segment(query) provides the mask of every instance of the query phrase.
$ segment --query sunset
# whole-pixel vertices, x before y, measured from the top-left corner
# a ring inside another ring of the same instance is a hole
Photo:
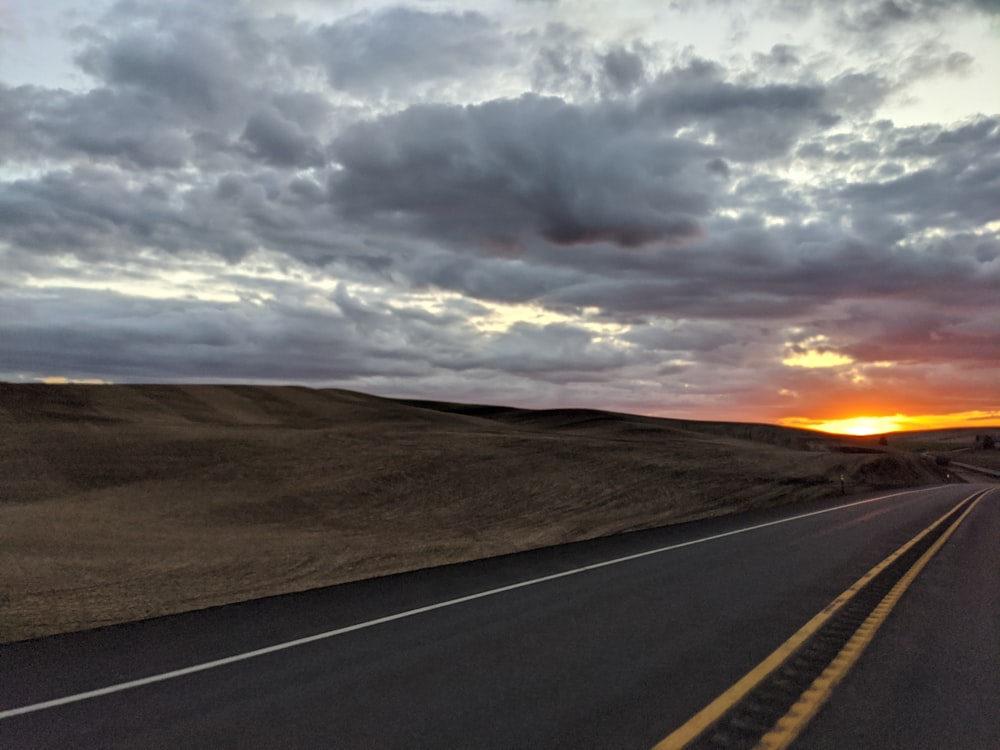
[[[792,417],[781,420],[785,426],[800,427],[836,434],[861,436],[886,434],[895,432],[981,426],[988,423],[977,420],[1000,419],[998,414],[981,413],[975,416],[958,415],[907,416],[902,414],[891,416],[864,416],[826,420]]]
[[[0,748],[236,748],[637,750],[754,747],[788,750],[998,750],[1000,736],[1000,0],[0,0]]]
[[[670,417],[765,422],[856,434],[1000,423],[1000,182],[1000,23],[990,2],[822,3],[747,2],[601,5],[571,2],[392,2],[34,3],[14,1],[0,10],[0,267],[0,379],[15,382],[302,384],[383,395],[547,408],[582,407]]]
[[[890,433],[902,430],[905,423],[903,415],[898,415],[894,417],[857,417],[824,421],[790,418],[782,421],[789,426],[799,426],[835,434],[842,434],[858,436],[876,435]],[[931,426],[950,426],[943,423],[938,423]]]

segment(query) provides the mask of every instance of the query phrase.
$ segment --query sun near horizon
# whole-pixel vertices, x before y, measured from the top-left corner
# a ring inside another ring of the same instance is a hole
[[[781,426],[810,429],[832,434],[858,436],[882,435],[897,432],[966,428],[996,429],[1000,422],[1000,411],[975,410],[961,413],[930,415],[909,415],[898,413],[891,415],[865,415],[831,418],[790,417],[779,419]]]
[[[849,418],[829,420],[817,423],[811,428],[824,432],[843,435],[862,436],[885,434],[900,431],[900,421],[897,417],[861,416]]]

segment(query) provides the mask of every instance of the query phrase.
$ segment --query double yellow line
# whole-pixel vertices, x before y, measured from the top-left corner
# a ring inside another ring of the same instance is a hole
[[[752,670],[680,727],[656,745],[652,750],[680,750],[695,740],[741,701],[755,688],[790,658],[828,621],[863,588],[896,560],[943,524],[965,504],[969,504],[964,511],[918,559],[885,596],[823,671],[799,697],[789,710],[762,736],[757,747],[762,750],[780,750],[789,746],[828,699],[834,688],[854,664],[908,587],[989,490],[971,494],[857,580]]]

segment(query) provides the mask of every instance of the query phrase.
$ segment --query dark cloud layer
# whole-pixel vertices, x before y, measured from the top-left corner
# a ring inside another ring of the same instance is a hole
[[[711,178],[706,163],[713,152],[690,140],[658,137],[598,108],[572,106],[558,99],[529,96],[469,107],[414,106],[399,114],[355,126],[333,143],[333,154],[342,168],[331,176],[331,199],[348,218],[390,221],[400,227],[465,242],[485,239],[508,245],[536,236],[563,246],[604,241],[631,248],[658,241],[680,242],[699,234],[697,219],[710,209]]]
[[[772,5],[778,20],[826,14],[846,39],[903,39],[886,65],[822,60],[805,45],[774,45],[743,60],[712,60],[636,37],[607,39],[581,21],[515,26],[482,10],[433,10],[399,6],[317,21],[233,1],[221,5],[119,3],[100,22],[75,30],[76,62],[89,84],[73,89],[0,85],[0,307],[3,377],[265,380],[339,384],[390,393],[544,404],[573,403],[710,417],[743,409],[747,417],[776,418],[828,393],[874,400],[875,383],[926,383],[921,394],[952,376],[971,396],[954,410],[997,407],[985,373],[1000,360],[996,303],[1000,286],[1000,113],[986,112],[963,122],[897,126],[881,110],[916,81],[969,74],[976,60],[920,32],[952,13],[981,14],[989,4],[858,0],[833,9],[780,0]],[[841,365],[799,366],[812,353]]]
[[[643,95],[639,112],[663,126],[676,127],[690,125],[712,134],[730,159],[752,161],[784,155],[802,133],[829,127],[837,123],[839,116],[825,107],[826,88],[820,85],[754,84],[728,82],[720,65],[697,59],[685,67],[673,70],[658,77]]]

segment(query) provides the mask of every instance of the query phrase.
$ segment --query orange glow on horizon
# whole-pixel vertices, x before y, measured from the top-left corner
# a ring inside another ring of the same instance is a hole
[[[824,421],[813,424],[810,428],[829,433],[859,436],[875,435],[896,432],[901,429],[899,419],[895,417],[881,417],[864,416],[851,418]]]
[[[835,434],[861,436],[886,434],[894,432],[959,428],[972,428],[995,429],[1000,423],[1000,411],[983,411],[978,410],[951,414],[929,415],[911,415],[897,414],[890,416],[861,416],[831,419],[819,419],[804,417],[790,417],[779,420],[782,426],[802,428]]]

